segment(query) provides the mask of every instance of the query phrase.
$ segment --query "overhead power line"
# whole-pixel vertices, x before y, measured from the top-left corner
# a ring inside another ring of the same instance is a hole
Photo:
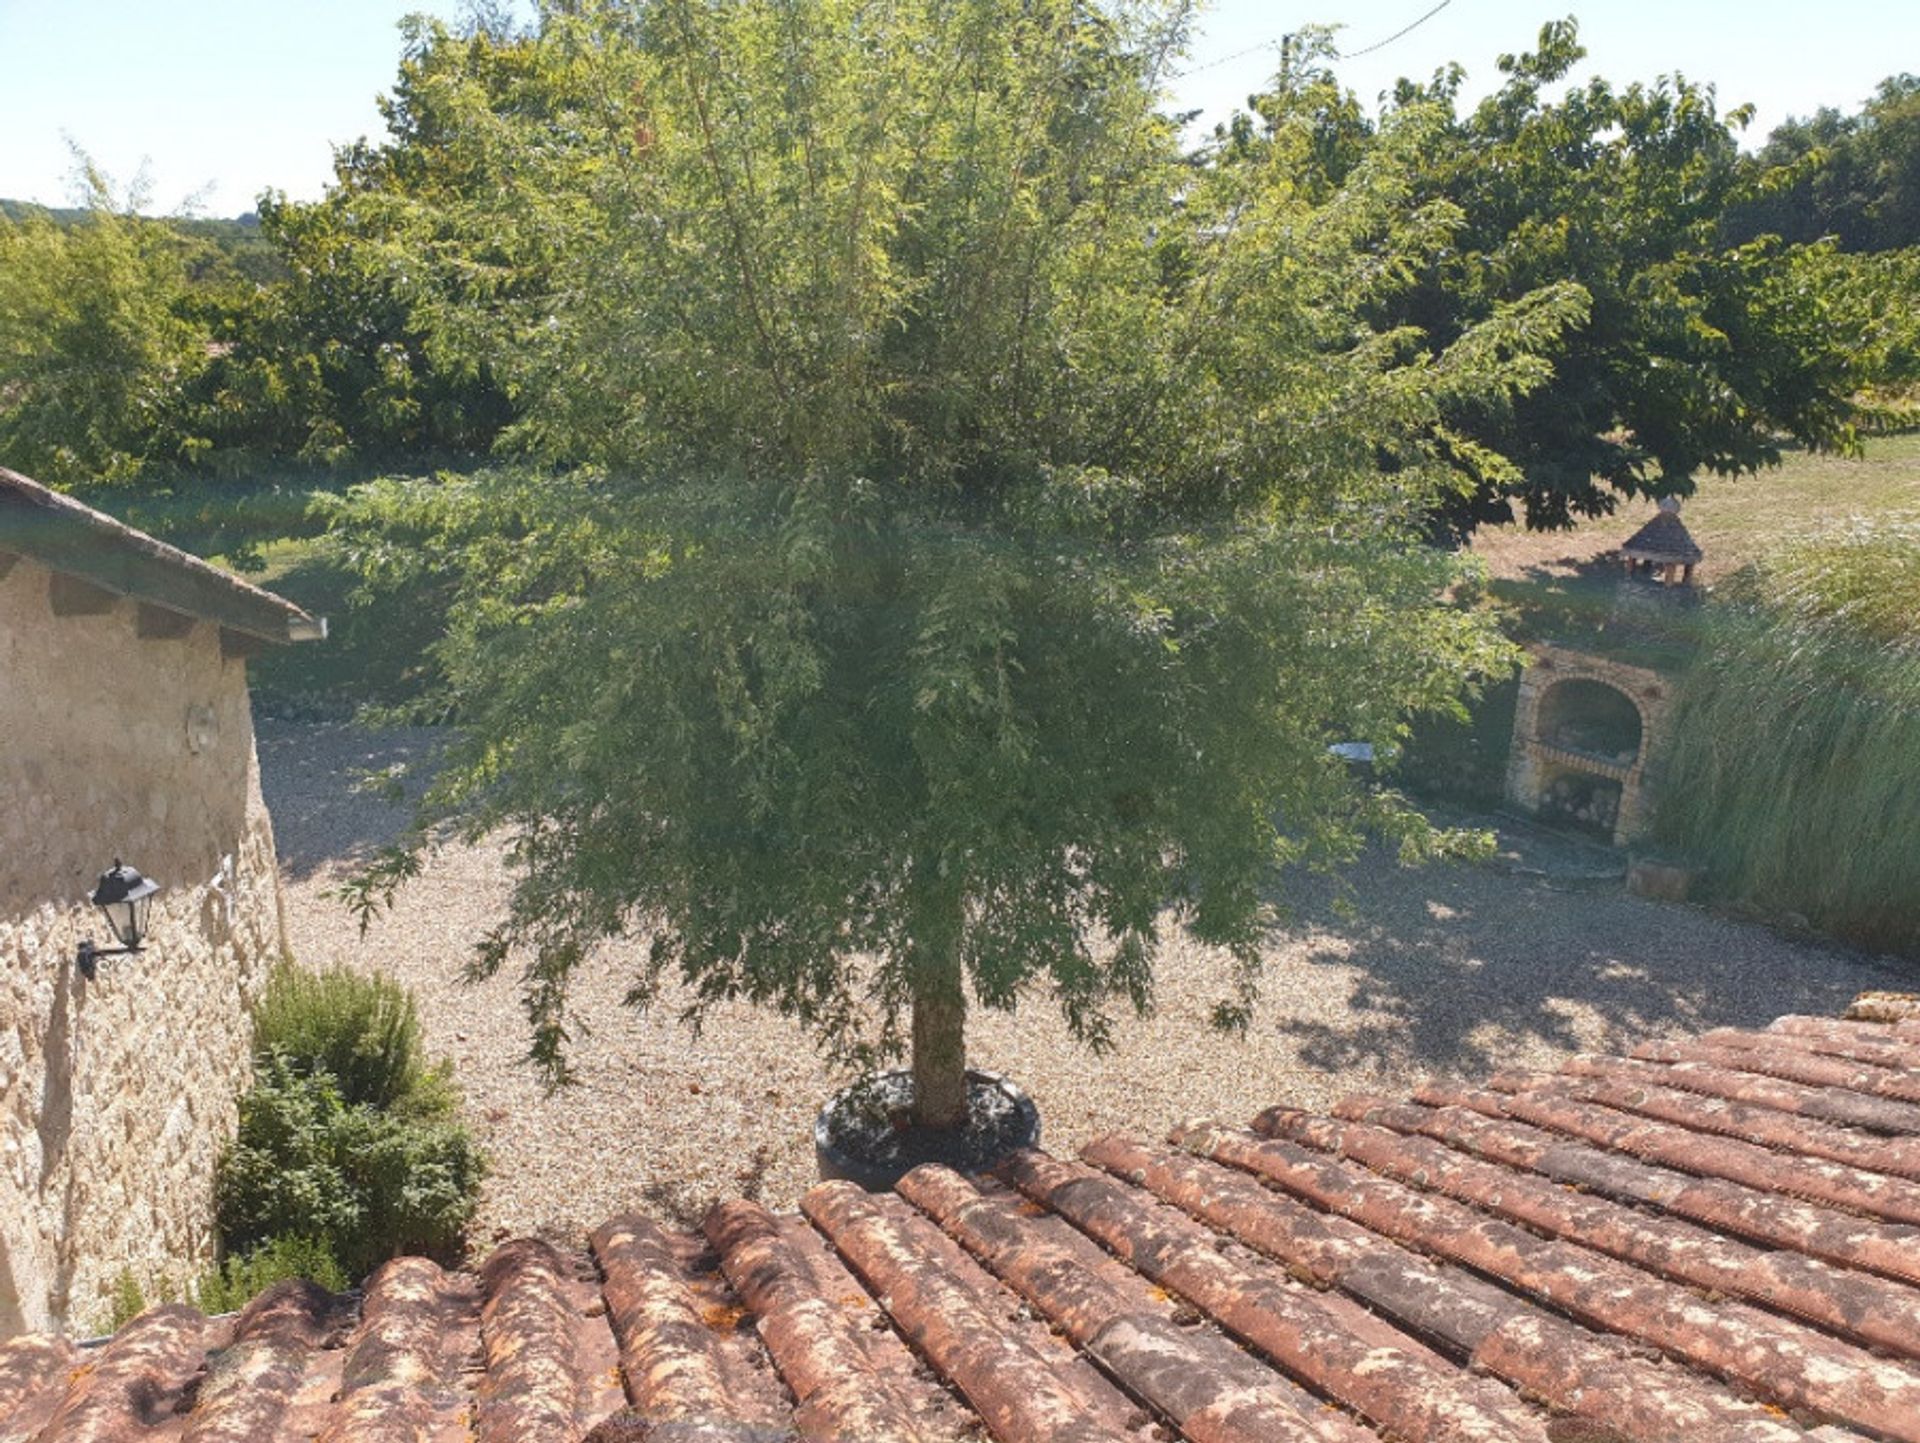
[[[1278,48],[1279,41],[1264,41],[1259,43],[1178,72],[1173,78],[1178,78],[1207,71],[1261,51],[1270,51]]]
[[[1291,32],[1276,41],[1264,41],[1174,73],[1168,78],[1177,79],[1205,72],[1262,51],[1277,51],[1284,54],[1293,36]],[[1441,1],[1398,31],[1373,44],[1356,51],[1338,53],[1337,59],[1351,59],[1369,55],[1385,48],[1411,33],[1451,5],[1452,0]]]
[[[1435,6],[1398,31],[1382,40],[1360,50],[1348,52],[1342,52],[1339,58],[1344,59],[1358,58],[1375,52],[1392,44],[1418,28],[1450,5],[1453,0],[1442,0]]]

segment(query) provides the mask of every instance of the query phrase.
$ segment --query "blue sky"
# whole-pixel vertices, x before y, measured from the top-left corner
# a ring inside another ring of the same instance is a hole
[[[195,195],[202,214],[238,214],[269,185],[306,199],[319,195],[330,175],[330,146],[381,130],[373,99],[391,81],[400,49],[399,19],[414,9],[455,16],[459,0],[189,0],[172,6],[137,0],[0,0],[0,71],[7,89],[0,127],[0,196],[64,204],[71,194],[68,135],[122,183],[147,163],[154,210],[173,210]],[[1828,104],[1851,110],[1889,73],[1920,70],[1920,5],[1910,0],[1838,0],[1811,6],[1800,0],[1612,0],[1575,7],[1566,0],[1452,0],[1445,9],[1384,49],[1340,67],[1345,81],[1369,101],[1402,73],[1424,77],[1452,58],[1468,66],[1470,99],[1492,85],[1496,54],[1528,47],[1543,20],[1579,13],[1592,69],[1620,83],[1673,71],[1716,83],[1723,106],[1750,101],[1760,108],[1750,141],[1784,118]],[[1308,22],[1340,24],[1342,48],[1358,52],[1421,16],[1436,0],[1217,0],[1202,16],[1188,72],[1174,87],[1177,104],[1221,118],[1273,73],[1280,34]]]

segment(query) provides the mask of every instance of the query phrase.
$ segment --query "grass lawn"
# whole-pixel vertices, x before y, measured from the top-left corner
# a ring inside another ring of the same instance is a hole
[[[432,607],[385,606],[373,612],[353,610],[348,599],[358,581],[321,537],[276,540],[262,547],[266,567],[250,579],[330,621],[329,640],[274,649],[251,663],[250,678],[254,694],[276,712],[330,716],[347,715],[363,702],[393,704],[409,702],[420,695],[424,650],[431,643],[438,612]]]
[[[1610,554],[1657,512],[1651,501],[1625,503],[1615,515],[1560,532],[1529,532],[1518,526],[1482,529],[1472,548],[1489,566],[1492,595],[1510,611],[1509,632],[1521,640],[1554,640],[1655,669],[1673,670],[1684,666],[1694,648],[1700,611],[1674,607],[1625,612],[1618,606],[1620,573]],[[1683,520],[1706,555],[1696,578],[1709,589],[1781,541],[1854,516],[1876,517],[1903,511],[1920,515],[1920,432],[1868,440],[1864,457],[1849,459],[1790,451],[1780,466],[1750,477],[1702,479],[1699,494],[1684,503]]]
[[[1779,467],[1741,478],[1704,477],[1697,495],[1684,503],[1682,519],[1707,555],[1698,576],[1708,587],[1792,532],[1855,515],[1878,516],[1901,510],[1920,512],[1920,432],[1868,439],[1864,457],[1852,459],[1789,451]],[[1622,505],[1615,515],[1563,532],[1529,532],[1518,526],[1484,529],[1474,538],[1473,551],[1485,559],[1493,576],[1502,581],[1542,581],[1574,575],[1625,540],[1657,512],[1653,502],[1635,501]]]

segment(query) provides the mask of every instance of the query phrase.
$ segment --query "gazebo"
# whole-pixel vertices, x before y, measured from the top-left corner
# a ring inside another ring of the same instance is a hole
[[[1680,502],[1669,496],[1659,501],[1659,513],[1623,544],[1620,553],[1628,576],[1644,575],[1665,585],[1692,585],[1695,566],[1704,558],[1704,552],[1691,536],[1679,516]]]

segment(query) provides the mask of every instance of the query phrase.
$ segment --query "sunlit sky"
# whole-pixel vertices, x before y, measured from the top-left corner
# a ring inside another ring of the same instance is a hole
[[[168,6],[148,0],[0,0],[0,196],[63,205],[73,198],[71,139],[122,185],[146,167],[151,210],[237,215],[269,186],[299,198],[318,197],[330,177],[331,146],[381,132],[374,98],[395,75],[401,16],[415,10],[457,17],[460,0],[189,0]],[[1454,0],[1393,43],[1338,67],[1344,81],[1370,102],[1400,75],[1423,77],[1456,58],[1467,67],[1470,100],[1496,83],[1495,56],[1529,47],[1543,20],[1579,14],[1590,69],[1620,83],[1677,71],[1716,84],[1723,108],[1751,101],[1758,109],[1747,143],[1757,143],[1779,120],[1827,105],[1853,110],[1887,74],[1920,70],[1920,4],[1910,0],[1742,0],[1587,0]],[[1175,105],[1221,119],[1272,76],[1281,35],[1306,23],[1339,24],[1341,49],[1352,54],[1386,39],[1433,8],[1435,0],[1218,0],[1202,15],[1185,74],[1172,85]]]

